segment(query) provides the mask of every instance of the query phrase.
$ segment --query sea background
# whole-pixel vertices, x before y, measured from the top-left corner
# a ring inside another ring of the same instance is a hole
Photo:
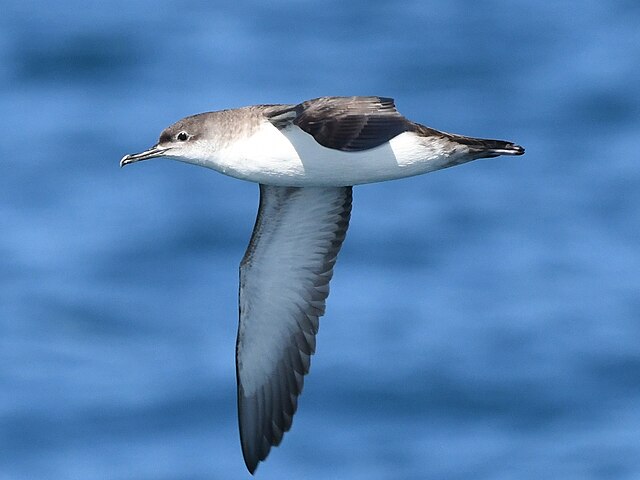
[[[292,429],[257,472],[259,479],[640,479],[640,3],[636,1],[337,1],[310,2],[120,1],[3,1],[0,28],[0,479],[247,479],[237,434],[234,357],[237,316],[237,269],[253,227],[258,197],[257,186],[178,162],[156,160],[119,169],[119,158],[153,145],[164,126],[192,113],[262,103],[292,103],[323,95],[381,95],[394,97],[402,114],[443,131],[516,141],[527,148],[526,156],[489,159],[419,177],[355,188],[351,227],[336,268],[326,316],[322,319],[317,351]]]

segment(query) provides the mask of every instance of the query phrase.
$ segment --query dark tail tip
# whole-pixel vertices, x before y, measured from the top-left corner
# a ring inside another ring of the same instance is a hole
[[[519,156],[525,154],[525,149],[521,146],[510,142],[499,140],[475,139],[469,139],[469,141],[465,142],[468,146],[471,153],[477,158],[488,158],[503,155]]]
[[[483,158],[494,157],[502,155],[509,155],[513,156],[522,155],[526,152],[523,147],[512,142],[500,140],[477,138],[451,134],[446,134],[451,141],[467,146],[471,155],[475,158]]]
[[[500,155],[524,155],[525,151],[524,147],[508,142],[500,142],[504,144],[490,149],[493,153]]]

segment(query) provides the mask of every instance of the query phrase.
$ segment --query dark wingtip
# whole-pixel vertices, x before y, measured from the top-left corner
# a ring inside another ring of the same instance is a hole
[[[260,456],[251,446],[251,445],[245,442],[241,433],[241,443],[243,459],[248,472],[253,476],[261,460]]]
[[[243,459],[246,467],[248,471],[253,476],[260,462],[259,457],[255,453],[250,451],[243,443],[242,448]]]
[[[248,471],[252,476],[255,474],[255,470],[256,471],[259,464],[259,461],[254,462],[256,463],[246,461],[246,458],[245,460],[245,464]]]

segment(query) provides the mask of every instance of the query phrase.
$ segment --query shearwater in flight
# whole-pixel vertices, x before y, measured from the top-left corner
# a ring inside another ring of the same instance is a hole
[[[524,148],[511,142],[474,138],[442,132],[408,120],[398,112],[391,97],[323,97],[296,104],[261,105],[199,114],[185,118],[163,130],[157,144],[144,152],[123,156],[120,166],[156,157],[165,157],[207,167],[233,177],[258,183],[260,187],[259,210],[249,245],[240,265],[239,307],[240,311],[236,347],[236,365],[239,429],[244,460],[251,474],[290,428],[315,346],[320,317],[324,312],[334,265],[349,225],[353,185],[397,179],[429,172],[482,158],[524,154]]]

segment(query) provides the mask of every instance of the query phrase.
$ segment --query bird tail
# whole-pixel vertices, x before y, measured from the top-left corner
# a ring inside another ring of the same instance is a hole
[[[508,141],[467,137],[449,134],[451,140],[465,145],[469,148],[469,152],[476,158],[488,158],[503,155],[522,155],[525,153],[525,149],[521,146]]]

